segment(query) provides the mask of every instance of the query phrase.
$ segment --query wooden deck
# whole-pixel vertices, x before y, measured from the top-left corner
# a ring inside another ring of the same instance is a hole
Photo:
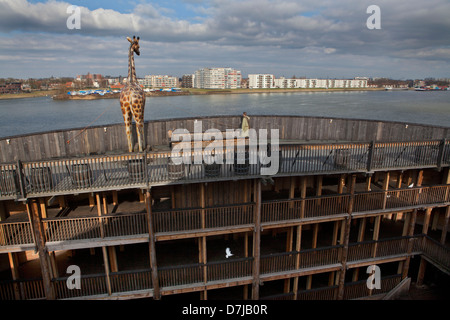
[[[0,165],[0,200],[21,199],[79,193],[85,193],[136,188],[147,189],[157,185],[178,184],[258,178],[267,178],[263,171],[268,166],[263,163],[266,149],[249,149],[249,159],[241,165],[233,160],[236,153],[234,150],[223,150],[224,164],[218,164],[212,169],[202,161],[195,163],[195,159],[204,159],[212,155],[207,151],[180,154],[185,162],[176,166],[173,162],[171,152],[154,152],[150,153],[95,156],[67,159],[31,162],[20,162]],[[271,152],[278,152],[279,165],[272,176],[308,175],[383,171],[399,169],[424,168],[442,168],[450,165],[450,141],[421,141],[423,142],[320,144],[282,144]]]

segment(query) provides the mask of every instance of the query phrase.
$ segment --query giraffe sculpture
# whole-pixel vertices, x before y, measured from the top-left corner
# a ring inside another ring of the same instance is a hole
[[[142,152],[145,147],[144,124],[145,95],[143,90],[138,83],[137,80],[134,61],[134,53],[140,56],[139,45],[139,37],[133,36],[133,39],[127,38],[130,43],[128,59],[128,77],[127,82],[120,94],[120,104],[126,128],[126,132],[129,152],[133,152],[133,144],[131,130],[132,118],[134,118],[136,124],[136,128],[139,147],[139,152]]]

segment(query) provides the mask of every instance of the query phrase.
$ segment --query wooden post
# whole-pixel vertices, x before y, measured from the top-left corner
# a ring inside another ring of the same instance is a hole
[[[421,286],[423,285],[423,281],[424,279],[427,262],[422,256],[420,262],[418,274],[416,284],[416,286]]]
[[[244,237],[244,257],[247,258],[249,254],[248,247],[248,242],[249,233],[247,232],[245,232]],[[244,288],[243,295],[243,300],[248,300],[248,285],[244,285],[243,290]]]
[[[374,227],[372,240],[377,241],[379,239],[379,235],[381,219],[381,217],[383,216],[379,215],[375,217]],[[373,246],[372,257],[376,257],[377,252],[377,248],[378,244],[379,243],[375,242]]]
[[[408,274],[411,256],[411,254],[414,242],[414,238],[412,238],[414,234],[415,225],[417,213],[417,209],[414,209],[413,212],[412,212],[408,214],[409,218],[407,219],[409,223],[407,236],[408,235],[410,237],[408,241],[408,245],[407,252],[408,254],[406,259],[403,264],[402,275],[402,280],[406,278],[407,278]]]
[[[446,240],[447,233],[448,229],[450,214],[450,206],[447,206],[445,215],[443,228],[442,230],[440,242],[441,244],[445,244]]]
[[[366,224],[366,218],[364,217],[359,219],[360,221],[358,233],[357,242],[361,242],[364,241],[365,230]],[[354,282],[358,281],[359,273],[359,268],[355,268],[353,272],[352,281]]]
[[[108,246],[108,254],[110,262],[110,266],[111,272],[118,272],[118,265],[116,251],[116,247],[114,246]]]
[[[258,179],[254,179],[254,191],[256,203],[255,212],[255,224],[254,228],[253,249],[253,272],[252,295],[252,300],[259,300],[259,289],[260,275],[259,271],[260,267],[260,247],[261,225],[261,181]]]
[[[306,197],[306,193],[307,181],[305,176],[302,176],[301,178],[300,185],[301,183],[300,189],[301,187],[300,193],[301,191],[301,196],[300,194],[301,199],[305,199]],[[300,218],[302,219],[304,218],[305,204],[306,206],[305,200],[302,200],[301,203]]]
[[[331,245],[333,246],[337,245],[337,241],[339,226],[341,222],[342,221],[335,221],[334,223],[333,230],[332,241]],[[329,275],[329,280],[328,285],[331,286],[335,284],[335,271],[331,271]]]
[[[150,265],[152,272],[152,280],[154,291],[153,298],[159,300],[161,296],[160,293],[158,273],[156,256],[155,239],[153,227],[152,214],[152,200],[150,190],[146,191],[145,201],[147,216],[147,220],[149,236],[149,247],[150,261]]]
[[[389,171],[385,173],[385,177],[383,183],[383,191],[385,191],[383,197],[383,207],[381,208],[385,209],[386,208],[387,198],[387,192],[389,188],[390,173]],[[386,218],[390,219],[391,218],[391,214],[387,214],[386,217]]]
[[[341,260],[342,265],[339,277],[339,284],[338,291],[337,300],[343,300],[344,295],[344,291],[345,275],[347,267],[348,249],[350,229],[351,225],[354,198],[356,179],[356,174],[353,174],[351,179],[350,190],[350,198],[348,208],[348,215],[345,221],[345,226],[343,246]]]
[[[318,230],[319,224],[317,223],[313,225],[313,229],[312,244],[311,248],[314,249],[317,247],[317,242]],[[306,287],[307,291],[309,289],[311,289],[312,283],[312,275],[308,275],[307,278]]]
[[[200,238],[199,239],[199,262],[203,264],[203,280],[205,284],[205,289],[201,292],[200,297],[203,300],[207,300],[207,292],[206,288],[207,278],[207,265],[206,267],[207,260],[207,256],[206,237],[204,236]],[[202,209],[201,212],[201,226],[203,230],[206,226],[205,215],[205,187],[204,183],[200,183],[200,204]]]
[[[42,220],[41,222],[40,212],[38,204],[36,200],[31,200],[31,219],[33,231],[39,256],[39,260],[41,268],[45,294],[47,300],[52,300],[56,299],[56,297],[53,286],[51,280],[51,274],[52,276],[51,268],[48,257],[48,251],[45,245],[45,235],[43,231]]]
[[[296,270],[298,270],[300,266],[300,257],[301,243],[302,229],[302,225],[298,225],[297,227],[296,238],[296,245],[295,249],[297,252],[296,261],[296,265],[295,263]],[[298,285],[299,277],[295,277],[294,279],[293,288],[294,296],[294,300],[297,300]]]
[[[291,252],[293,247],[293,239],[294,227],[292,226],[293,227],[289,227],[287,231],[286,244],[286,252]],[[288,278],[284,280],[284,293],[289,293],[290,291],[290,278]]]
[[[8,256],[11,270],[12,280],[19,280],[20,276],[19,275],[19,264],[18,260],[17,253],[13,252],[8,252]],[[14,291],[14,295],[16,300],[20,300],[22,295],[23,297],[24,295],[22,291],[22,287],[20,283],[15,282],[13,285]]]
[[[103,246],[102,245],[102,250],[103,256],[105,273],[106,277],[106,282],[108,294],[110,297],[112,293],[112,291],[110,277],[110,271],[108,258],[107,247]]]

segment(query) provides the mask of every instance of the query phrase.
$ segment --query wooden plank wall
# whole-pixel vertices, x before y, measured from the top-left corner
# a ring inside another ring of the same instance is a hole
[[[279,139],[285,139],[311,141],[402,141],[439,140],[445,138],[450,138],[449,128],[391,122],[385,122],[365,120],[290,116],[251,116],[251,128],[260,129],[279,129]],[[114,125],[90,127],[83,132],[81,128],[62,131],[57,131],[11,137],[0,139],[0,162],[5,163],[14,162],[18,160],[29,161],[94,154],[102,154],[110,152],[127,151],[127,144],[124,125],[119,123]],[[195,121],[202,121],[202,131],[213,128],[223,131],[227,129],[239,129],[240,116],[230,116],[228,117],[206,117],[150,121],[146,122],[145,126],[146,142],[151,145],[165,145],[169,143],[167,131],[171,129],[184,128],[194,133]],[[136,134],[133,127],[134,142],[136,142]]]

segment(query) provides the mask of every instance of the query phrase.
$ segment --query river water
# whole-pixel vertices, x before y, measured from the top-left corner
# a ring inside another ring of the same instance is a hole
[[[347,118],[403,122],[450,127],[450,91],[423,92],[409,91],[356,91],[352,92],[312,92],[229,94],[152,97],[146,98],[145,120],[224,115],[240,115],[245,110],[250,117],[254,115],[290,115]],[[122,116],[118,99],[80,100],[53,100],[49,97],[0,100],[0,137],[5,137],[60,129],[83,128],[89,125],[104,125],[124,122]]]

